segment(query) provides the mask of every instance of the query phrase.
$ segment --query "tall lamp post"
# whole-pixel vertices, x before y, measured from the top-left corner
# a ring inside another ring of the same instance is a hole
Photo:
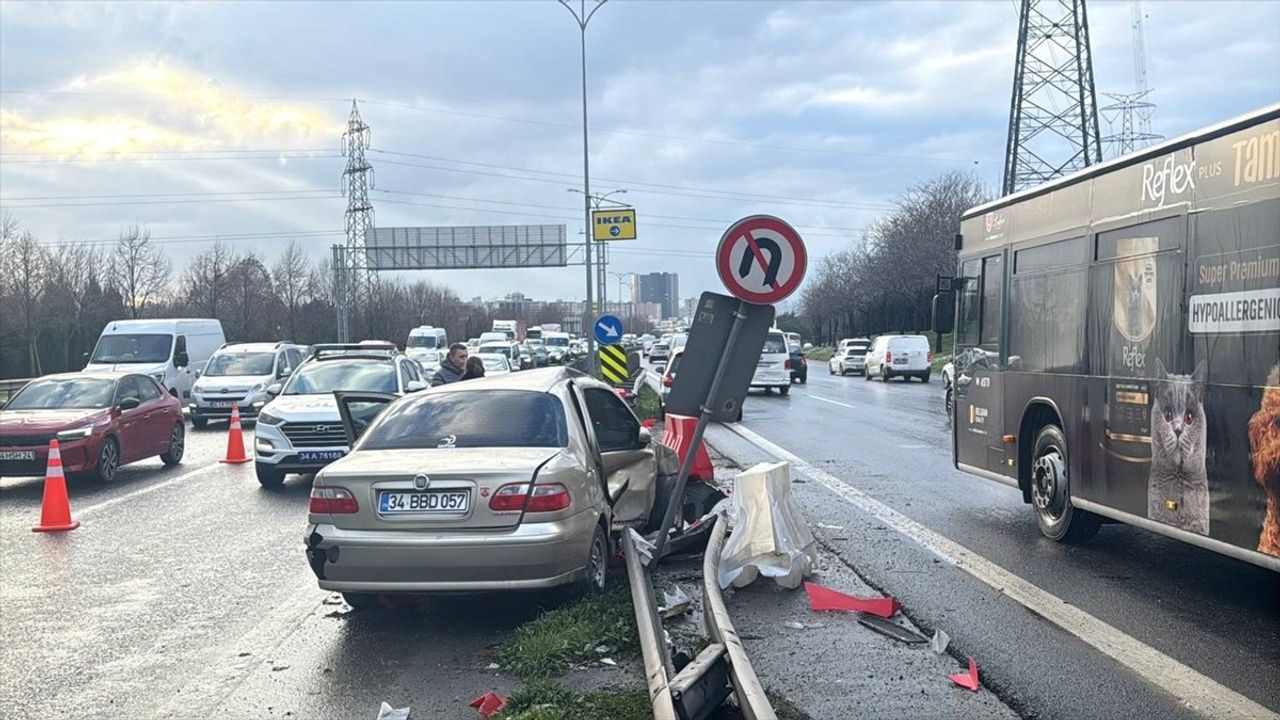
[[[607,297],[607,285],[608,243],[602,243],[595,261],[597,271],[596,276],[596,287],[602,312],[608,313],[606,295]],[[628,193],[626,189],[615,189],[605,193],[598,193],[586,196],[592,208],[598,211],[604,203],[609,203],[614,206],[629,207],[626,203],[609,199],[611,195]],[[589,226],[587,243],[594,243],[594,228]],[[568,192],[582,194],[582,191],[576,188],[567,188]]]
[[[585,241],[584,254],[586,270],[586,296],[583,317],[583,332],[588,346],[587,366],[589,374],[595,375],[597,365],[594,333],[588,330],[592,322],[593,291],[592,286],[592,263],[591,202],[589,179],[589,153],[588,144],[586,48],[585,41],[587,27],[590,20],[607,0],[595,0],[595,5],[588,10],[586,6],[586,0],[579,0],[579,6],[576,10],[569,0],[558,0],[571,13],[580,28],[581,52],[582,115],[584,176],[583,180]]]

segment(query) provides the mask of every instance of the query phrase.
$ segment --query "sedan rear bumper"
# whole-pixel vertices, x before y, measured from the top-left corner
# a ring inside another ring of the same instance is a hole
[[[454,531],[450,532],[343,530],[331,524],[312,525],[306,538],[308,560],[322,590],[389,593],[474,592],[548,588],[571,582],[582,576],[597,518],[594,512],[581,512],[565,519],[546,523],[525,522],[515,528],[484,531]]]

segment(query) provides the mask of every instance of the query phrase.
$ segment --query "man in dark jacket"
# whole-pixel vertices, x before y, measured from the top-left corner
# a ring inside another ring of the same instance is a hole
[[[441,363],[438,369],[431,379],[431,386],[434,387],[458,381],[462,379],[465,373],[468,354],[468,347],[463,343],[455,343],[449,347],[448,355]]]

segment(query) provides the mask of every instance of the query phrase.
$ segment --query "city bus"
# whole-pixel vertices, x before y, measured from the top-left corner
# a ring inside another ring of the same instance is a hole
[[[957,237],[958,272],[950,284],[955,314],[939,309],[935,327],[950,325],[955,335],[952,453],[956,468],[1019,489],[1043,535],[1058,541],[1084,541],[1106,522],[1127,523],[1280,572],[1280,105],[1275,105],[977,207],[963,214]]]

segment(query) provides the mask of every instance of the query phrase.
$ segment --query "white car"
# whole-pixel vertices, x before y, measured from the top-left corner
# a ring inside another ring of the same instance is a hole
[[[849,345],[838,349],[828,362],[830,374],[845,375],[849,373],[865,373],[865,355],[867,350],[867,346]]]
[[[952,412],[952,408],[954,400],[954,363],[948,361],[941,370],[944,388],[944,405],[946,413],[950,416]]]
[[[485,368],[485,377],[490,377],[510,374],[512,370],[511,364],[505,355],[497,353],[491,353],[481,352],[474,355],[481,360]]]
[[[766,336],[758,363],[750,385],[754,389],[763,389],[767,395],[773,388],[783,395],[788,395],[791,385],[791,373],[788,363],[790,356],[785,337],[781,331],[771,330]]]
[[[314,473],[347,453],[349,448],[334,393],[340,391],[385,393],[399,395],[425,389],[428,385],[419,364],[398,351],[393,343],[378,345],[360,344],[314,345],[312,356],[301,364],[282,386],[278,382],[267,389],[275,398],[259,412],[255,432],[255,467],[259,483],[268,487],[280,486],[288,473]]]
[[[873,377],[877,377],[886,382],[894,377],[902,377],[905,383],[912,377],[918,377],[925,383],[929,382],[932,360],[932,354],[928,339],[921,335],[883,335],[877,337],[865,356],[865,379],[869,380]]]
[[[671,352],[670,347],[666,342],[659,341],[651,346],[648,357],[649,362],[654,364],[661,363],[665,363],[669,360]]]
[[[410,348],[405,352],[408,358],[417,362],[421,367],[424,378],[430,378],[438,368],[444,356],[444,351],[431,349],[417,348]]]
[[[267,392],[267,387],[288,377],[305,359],[305,348],[289,343],[248,343],[228,344],[218,349],[208,361],[203,372],[192,387],[188,409],[194,427],[203,428],[212,420],[229,419],[233,407],[238,407],[241,419],[253,419],[271,399]]]
[[[483,343],[472,353],[480,355],[499,355],[507,359],[510,369],[518,370],[520,362],[519,357],[520,353],[518,344],[504,341],[500,343],[496,342]]]

